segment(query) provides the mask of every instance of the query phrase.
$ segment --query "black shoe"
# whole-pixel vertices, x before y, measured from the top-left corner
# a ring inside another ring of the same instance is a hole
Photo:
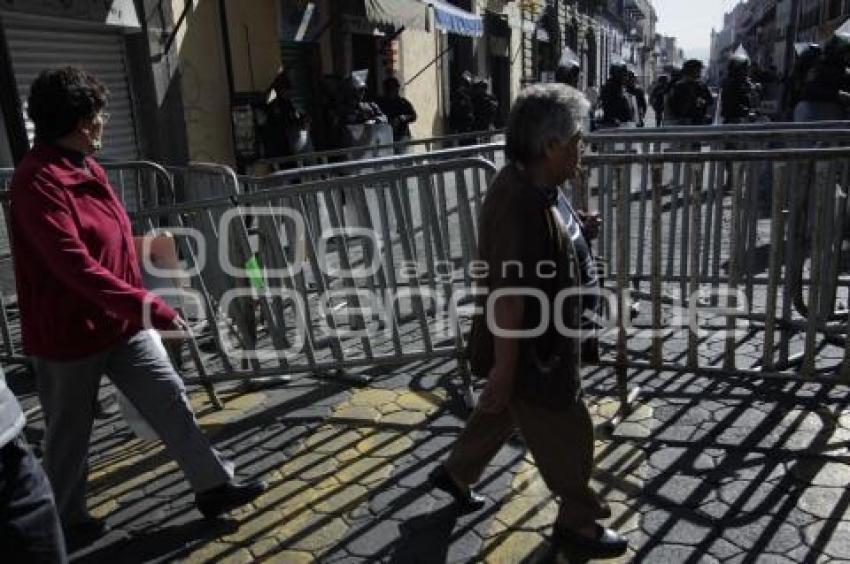
[[[596,535],[592,538],[568,529],[559,527],[556,524],[553,535],[556,541],[561,543],[565,543],[590,553],[595,557],[614,557],[622,555],[626,550],[628,546],[628,540],[617,532],[609,528],[600,525],[596,525]]]
[[[108,533],[110,528],[106,521],[102,519],[88,518],[83,520],[63,526],[63,533],[66,543],[69,548],[79,548],[93,543]]]
[[[464,490],[459,487],[450,476],[444,466],[441,464],[429,475],[429,482],[432,487],[442,490],[448,493],[453,497],[455,502],[465,509],[472,510],[476,510],[482,508],[486,503],[486,498],[476,492],[471,488]]]
[[[267,485],[259,480],[244,482],[229,482],[221,486],[196,494],[196,504],[201,513],[208,519],[216,518],[222,514],[251,502],[267,490]]]

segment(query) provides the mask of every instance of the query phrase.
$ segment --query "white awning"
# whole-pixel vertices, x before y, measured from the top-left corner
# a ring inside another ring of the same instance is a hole
[[[414,0],[364,0],[367,19],[376,24],[392,25],[397,28],[415,29],[424,31],[428,31],[428,9],[426,5]]]
[[[435,27],[445,32],[474,37],[479,37],[483,35],[483,21],[481,17],[455,6],[441,0],[429,0],[429,4],[434,8],[434,15]]]

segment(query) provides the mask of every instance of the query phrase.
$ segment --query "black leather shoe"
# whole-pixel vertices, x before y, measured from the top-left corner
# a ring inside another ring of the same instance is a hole
[[[221,486],[196,494],[196,504],[201,513],[208,519],[215,518],[231,510],[249,503],[266,491],[267,486],[263,481],[255,480],[246,482],[229,482]]]
[[[476,510],[482,508],[486,503],[486,498],[476,492],[471,488],[464,490],[459,487],[450,476],[444,466],[441,464],[429,475],[429,482],[432,487],[442,490],[448,493],[453,497],[455,502],[465,509],[472,510]]]
[[[626,550],[628,546],[628,540],[617,532],[612,529],[596,524],[596,533],[594,537],[589,537],[565,528],[555,526],[553,535],[556,541],[570,545],[592,554],[595,557],[614,557],[622,555]]]

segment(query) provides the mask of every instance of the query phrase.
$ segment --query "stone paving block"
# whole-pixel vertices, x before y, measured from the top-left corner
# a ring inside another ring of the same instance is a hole
[[[847,509],[846,503],[839,505],[839,503],[845,490],[836,488],[828,488],[813,486],[805,489],[800,496],[797,503],[797,507],[803,511],[821,519],[836,519],[843,518]]]
[[[337,514],[346,512],[355,507],[366,500],[368,492],[366,488],[357,484],[347,484],[335,489],[318,497],[314,506],[315,510],[320,513]]]
[[[388,551],[389,547],[398,542],[401,535],[399,521],[385,519],[365,524],[351,533],[351,539],[346,545],[347,552],[365,561],[375,561],[375,557],[383,552]]]
[[[675,505],[685,505],[689,507],[695,507],[705,500],[707,493],[697,493],[704,490],[707,491],[702,480],[694,477],[676,474],[667,478],[657,491],[657,495],[668,503]]]
[[[651,548],[647,553],[640,556],[640,561],[656,564],[680,564],[687,561],[695,556],[700,555],[699,563],[712,564],[719,563],[719,561],[711,556],[703,554],[699,555],[696,548],[688,546],[671,545],[662,545]]]
[[[413,427],[417,427],[423,424],[429,417],[427,413],[420,411],[406,411],[394,404],[387,404],[398,408],[393,412],[383,411],[383,405],[382,410],[383,416],[380,422],[390,425],[403,425]]]
[[[337,478],[346,484],[350,482],[368,485],[386,480],[393,472],[393,467],[390,461],[382,458],[370,457],[363,457],[340,466],[336,474]]]
[[[396,432],[388,432],[380,431],[367,436],[358,442],[355,448],[362,454],[369,456],[391,458],[399,456],[409,450],[414,444],[410,438],[404,435],[400,435]]]
[[[313,502],[317,494],[307,481],[294,479],[290,478],[270,487],[268,490],[254,501],[253,505],[259,509],[274,508],[282,509],[293,507],[300,507],[308,505]]]
[[[550,547],[544,536],[539,533],[527,531],[518,531],[490,539],[486,541],[482,550],[483,554],[483,560],[488,563],[499,563],[533,561],[533,554],[548,551]]]
[[[736,480],[722,484],[719,490],[719,498],[731,507],[736,507],[738,513],[749,513],[756,512],[760,514],[771,513],[774,508],[787,500],[786,493],[769,483],[756,481]]]
[[[344,537],[349,528],[348,524],[341,517],[331,518],[328,516],[323,516],[322,518],[315,521],[303,530],[299,531],[298,538],[292,543],[292,547],[296,549],[310,552],[314,554],[319,554],[323,551],[330,548]]]
[[[722,537],[747,551],[759,553],[768,552],[782,554],[794,549],[801,545],[802,541],[801,534],[796,528],[781,522],[775,522],[773,517],[765,516],[748,522],[739,526],[727,527],[722,530]]]
[[[354,447],[362,438],[362,433],[358,430],[348,429],[344,427],[335,425],[326,425],[311,434],[304,444],[304,449],[329,454],[338,454],[343,451]]]
[[[828,520],[830,521],[817,522],[805,528],[803,533],[806,544],[833,558],[844,559],[850,559],[850,522],[846,521],[842,521]]]
[[[374,408],[363,406],[345,406],[338,409],[334,410],[331,416],[331,421],[343,421],[350,420],[368,422],[373,423],[378,421],[381,416],[380,412]]]
[[[656,540],[662,540],[666,543],[679,545],[696,546],[708,538],[712,531],[712,526],[702,523],[694,522],[688,513],[665,510],[653,510],[644,515],[641,526],[644,531]]]
[[[800,481],[806,484],[810,484],[815,486],[828,487],[843,488],[850,484],[850,465],[845,463],[831,462],[824,462],[813,460],[804,460],[794,461],[790,469],[791,474]]]
[[[383,405],[393,403],[397,398],[399,393],[391,389],[369,388],[370,389],[355,390],[348,400],[351,405],[356,406],[364,406],[378,408]]]
[[[712,542],[707,551],[711,555],[721,561],[725,561],[743,553],[743,549],[729,542],[722,538],[715,538]]]
[[[444,394],[435,392],[427,392],[407,391],[400,394],[395,402],[404,409],[430,413],[440,408],[445,401]]]
[[[218,562],[228,557],[236,551],[231,545],[220,542],[213,542],[206,544],[202,547],[192,552],[187,556],[185,561],[190,564],[199,564],[209,562]],[[250,553],[247,554],[250,558]],[[250,559],[245,562],[250,562]]]
[[[255,540],[267,537],[272,537],[276,528],[285,521],[285,517],[282,512],[268,508],[264,508],[251,514],[238,523],[238,529],[231,533],[220,537],[225,542],[237,545],[249,545]]]

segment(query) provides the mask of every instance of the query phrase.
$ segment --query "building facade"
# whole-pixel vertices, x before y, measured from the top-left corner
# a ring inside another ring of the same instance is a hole
[[[729,54],[742,45],[757,68],[774,74],[780,79],[788,73],[793,63],[794,44],[800,42],[823,43],[850,17],[850,0],[748,0],[738,4],[724,16],[724,24],[721,30],[712,32],[711,77],[717,82],[722,80]]]
[[[0,136],[0,166],[10,166],[32,142],[32,126],[27,122],[25,105],[29,85],[41,69],[69,64],[82,66],[106,82],[112,92],[103,158],[115,159],[148,159],[170,164],[206,161],[242,166],[263,155],[257,132],[257,107],[262,104],[275,77],[284,69],[291,80],[293,103],[313,117],[313,131],[317,149],[327,145],[332,134],[323,116],[335,87],[353,71],[366,71],[369,96],[380,96],[384,77],[394,76],[401,82],[403,95],[412,101],[420,118],[411,127],[415,139],[446,134],[452,96],[463,71],[487,79],[500,104],[500,122],[504,121],[513,98],[526,83],[553,80],[556,67],[567,47],[577,55],[583,67],[581,88],[599,90],[613,61],[627,61],[646,87],[654,80],[660,57],[654,23],[658,20],[650,0],[316,0],[117,0],[110,3],[87,0],[7,0],[0,5],[0,98],[5,136]]]

